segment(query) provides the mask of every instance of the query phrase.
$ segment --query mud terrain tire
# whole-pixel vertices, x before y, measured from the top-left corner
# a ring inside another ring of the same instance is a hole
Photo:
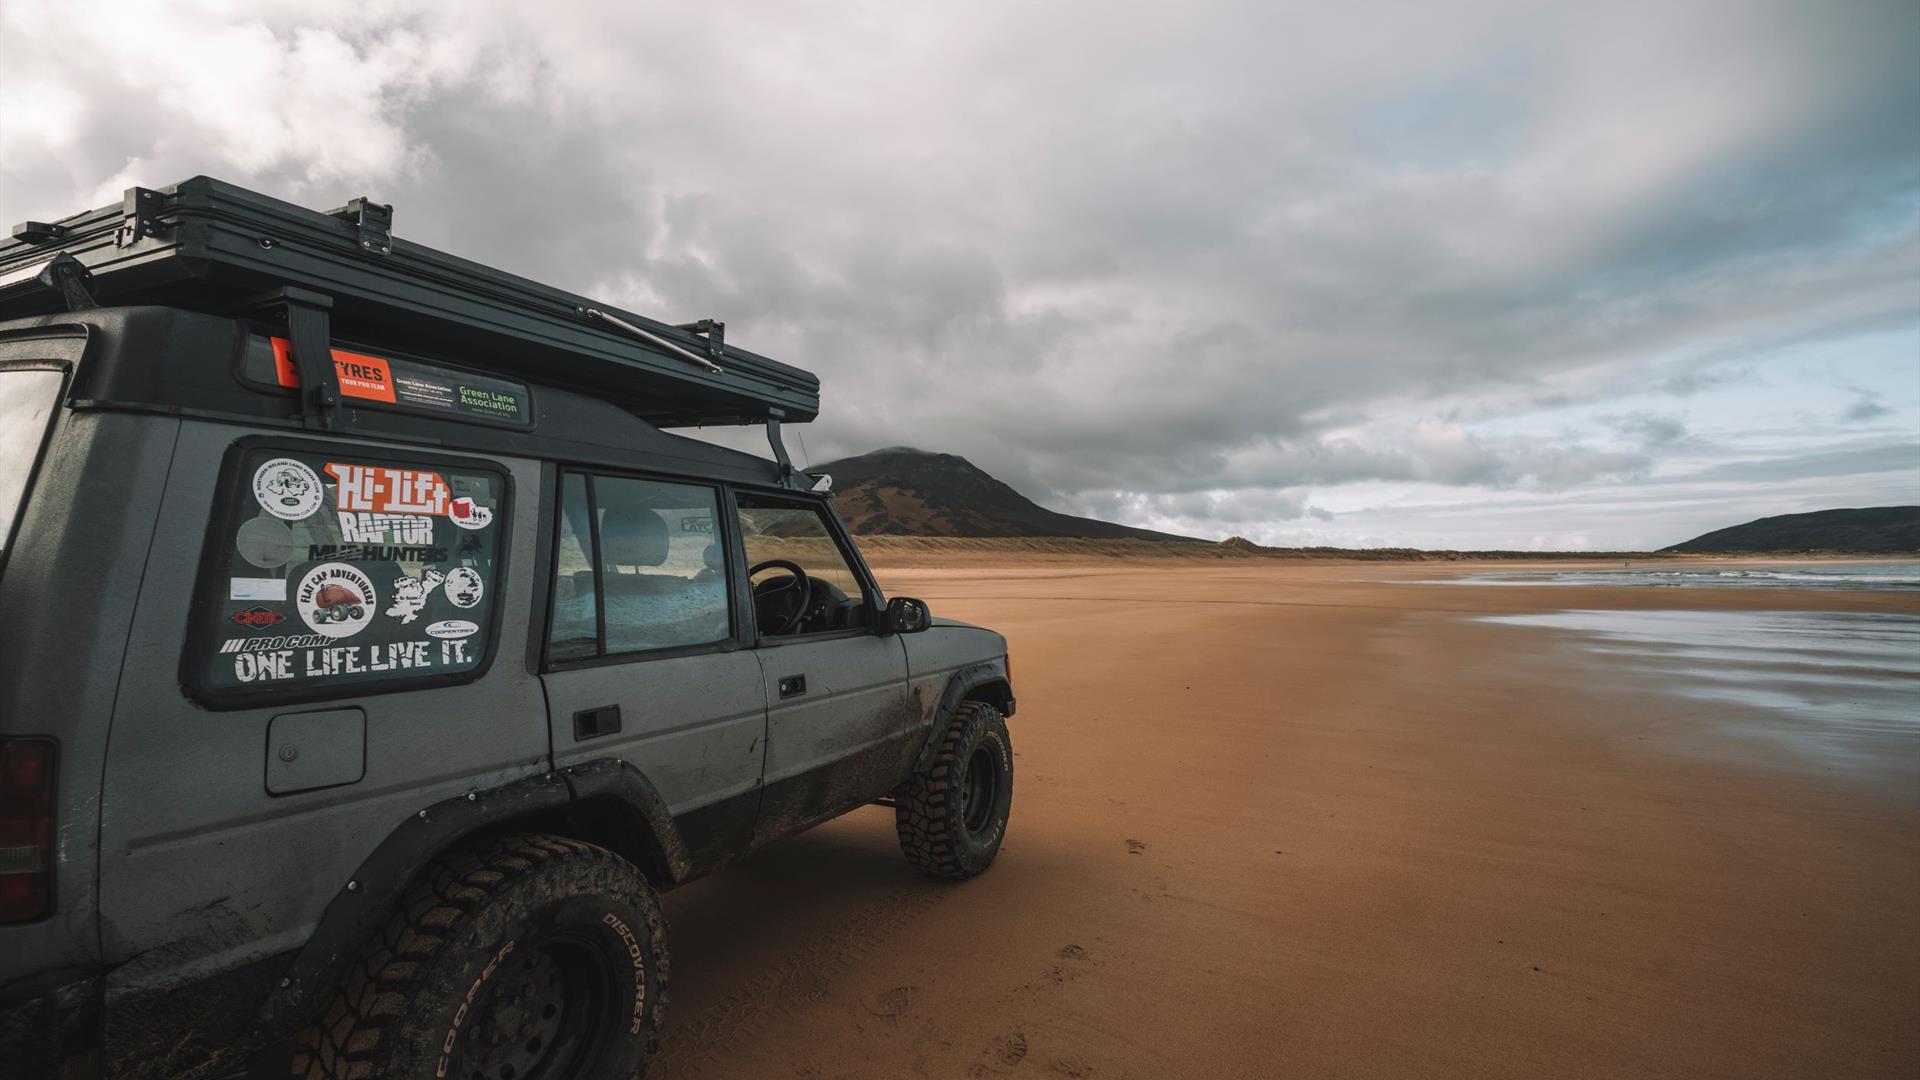
[[[552,835],[520,834],[496,838],[443,855],[409,887],[383,929],[366,944],[317,1020],[298,1036],[292,1073],[307,1080],[513,1080],[532,1076],[570,1080],[619,1080],[644,1075],[664,1020],[668,971],[663,919],[654,893],[634,865],[595,845]]]
[[[909,861],[929,875],[962,880],[981,873],[991,864],[1004,838],[1009,818],[1014,767],[1010,738],[1003,716],[990,704],[966,700],[955,712],[928,767],[914,775],[895,797],[896,825],[901,846]]]

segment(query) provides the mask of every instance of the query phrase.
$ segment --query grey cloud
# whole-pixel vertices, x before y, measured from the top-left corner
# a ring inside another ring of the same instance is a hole
[[[1920,469],[1920,443],[1896,443],[1723,464],[1673,478],[1676,482],[1697,483],[1708,481],[1758,482],[1902,472]],[[1914,494],[1910,482],[1904,494],[1889,490],[1889,497],[1909,502]]]
[[[1632,413],[1605,417],[1605,422],[1621,435],[1634,439],[1647,448],[1661,447],[1683,439],[1687,434],[1686,423],[1679,418],[1641,411]]]
[[[1888,415],[1893,411],[1880,402],[1880,395],[1869,391],[1855,390],[1856,397],[1842,412],[1840,417],[1843,422],[1863,422],[1875,420]]]
[[[1115,17],[1103,4],[1039,5],[1011,29],[957,7],[850,20],[779,5],[730,16],[601,5],[560,18],[508,3],[389,5],[345,15],[279,2],[238,17],[131,12],[135,26],[65,27],[54,4],[10,4],[0,29],[31,46],[0,83],[0,220],[62,214],[119,185],[214,172],[320,206],[363,192],[396,204],[400,234],[671,319],[721,316],[739,343],[818,370],[827,412],[806,436],[816,460],[902,442],[960,453],[1051,504],[1133,516],[1186,513],[1196,493],[1234,491],[1245,510],[1207,502],[1207,513],[1325,521],[1293,495],[1253,495],[1368,481],[1543,492],[1635,480],[1688,437],[1681,420],[1651,413],[1559,437],[1479,434],[1478,420],[1656,391],[1700,401],[1753,382],[1756,351],[1918,322],[1920,144],[1910,112],[1920,93],[1920,9],[1899,0],[1863,0],[1845,10],[1787,2],[1565,7],[1477,0],[1338,12],[1212,1]],[[72,117],[35,128],[26,106],[72,98]],[[211,73],[270,56],[258,81],[224,86]]]

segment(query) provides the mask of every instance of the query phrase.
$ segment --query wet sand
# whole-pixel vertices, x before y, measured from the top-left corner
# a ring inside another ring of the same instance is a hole
[[[666,897],[675,970],[669,1034],[653,1076],[774,1078],[1027,1077],[1911,1077],[1920,1070],[1920,723],[1848,732],[1873,767],[1741,731],[1793,719],[1732,701],[1674,692],[1659,667],[1600,650],[1579,630],[1489,622],[1481,617],[1579,610],[1832,611],[1920,614],[1916,593],[1383,584],[1472,570],[1467,567],[1056,561],[1024,566],[976,557],[969,566],[882,566],[888,591],[928,599],[936,613],[992,625],[1010,636],[1018,701],[1016,796],[1008,841],[988,874],[958,886],[918,878],[898,855],[889,809],[865,808]]]

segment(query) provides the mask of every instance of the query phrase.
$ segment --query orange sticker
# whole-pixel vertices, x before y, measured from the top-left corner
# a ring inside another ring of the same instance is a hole
[[[394,403],[396,399],[389,363],[384,359],[335,348],[330,350],[336,370],[336,378],[343,396]],[[279,385],[295,388],[300,385],[298,370],[293,360],[291,341],[274,336],[271,340]]]
[[[431,471],[328,462],[324,470],[336,480],[337,507],[340,511],[434,515],[449,515],[450,490],[440,475]]]

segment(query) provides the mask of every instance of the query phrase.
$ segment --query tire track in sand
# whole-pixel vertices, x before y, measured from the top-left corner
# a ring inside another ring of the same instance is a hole
[[[902,884],[861,908],[833,928],[821,934],[694,1018],[674,1017],[671,1011],[660,1051],[649,1071],[650,1080],[673,1080],[710,1075],[707,1070],[729,1049],[802,1005],[823,1000],[842,977],[952,892],[934,881],[915,881]]]

